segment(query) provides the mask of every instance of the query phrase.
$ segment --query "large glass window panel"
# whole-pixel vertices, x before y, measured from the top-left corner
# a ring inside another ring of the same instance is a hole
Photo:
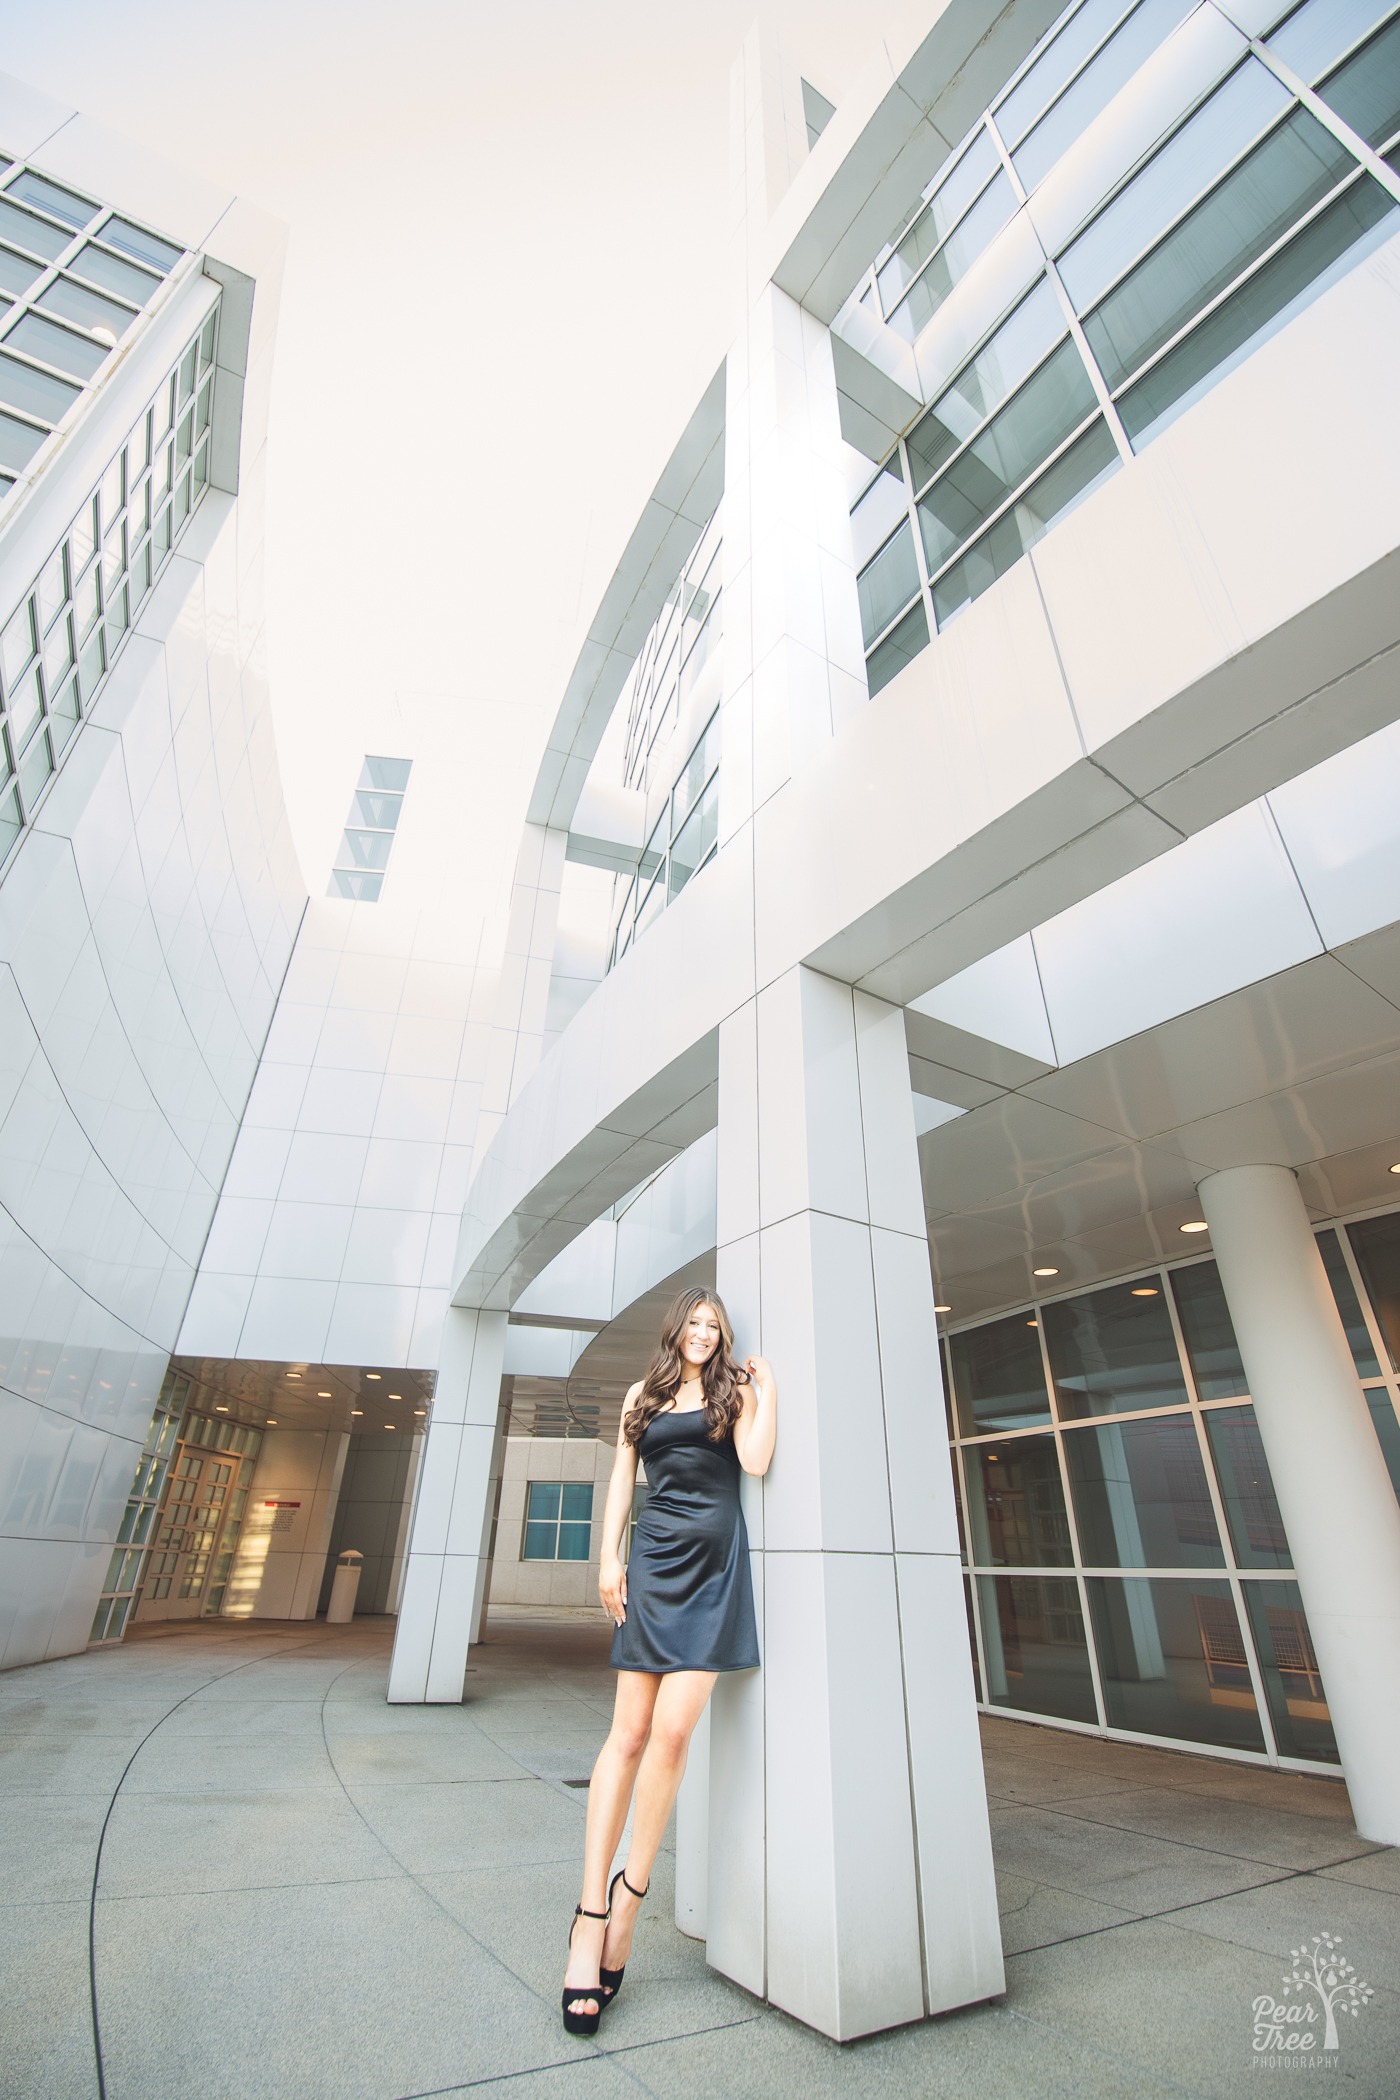
[[[710,612],[683,661],[680,674],[679,687],[682,695],[688,695],[694,689],[707,665],[712,661],[722,635],[722,622],[718,593],[711,605]]]
[[[962,1447],[967,1471],[972,1558],[975,1565],[1056,1567],[1072,1565],[1073,1555],[1054,1436],[1050,1433]]]
[[[38,303],[42,309],[89,330],[107,330],[113,342],[120,339],[137,317],[130,309],[66,277],[59,277],[43,294]]]
[[[102,289],[141,306],[145,305],[159,285],[161,279],[89,242],[67,266],[70,271]]]
[[[1181,1568],[1224,1566],[1224,1557],[1194,1424],[1188,1415],[1085,1427],[1065,1434],[1064,1444],[1075,1509],[1082,1563],[1087,1566]]]
[[[26,810],[32,810],[43,787],[55,768],[47,732],[41,729],[33,738],[19,766],[19,782]]]
[[[1042,1306],[1041,1315],[1059,1407],[1066,1417],[1073,1418],[1185,1403],[1187,1396],[1171,1322],[1161,1295],[1141,1299],[1127,1283]]]
[[[99,206],[58,185],[31,170],[25,170],[10,184],[6,194],[45,212],[76,230],[85,227],[98,215]]]
[[[1381,1370],[1336,1231],[1329,1228],[1316,1235],[1319,1250],[1346,1333],[1358,1376],[1364,1379],[1381,1376]]]
[[[1013,156],[1015,168],[1026,190],[1030,192],[1196,4],[1196,0],[1144,0],[1062,95]]]
[[[1172,1272],[1170,1279],[1198,1394],[1203,1399],[1229,1398],[1246,1393],[1248,1388],[1233,1326],[1215,1262],[1209,1261]]]
[[[1090,1723],[1098,1719],[1077,1583],[1064,1577],[978,1575],[978,1581],[988,1704]]]
[[[1348,1226],[1348,1235],[1377,1321],[1385,1341],[1393,1368],[1400,1372],[1400,1213],[1385,1215]]]
[[[47,432],[0,413],[0,466],[17,473],[26,466],[44,442]]]
[[[678,830],[718,763],[720,742],[719,714],[717,710],[707,724],[685,764],[673,790],[671,825],[673,832]]]
[[[78,397],[78,388],[55,376],[42,372],[0,352],[0,403],[56,424]]]
[[[718,780],[713,778],[671,847],[669,870],[669,897],[674,898],[710,855],[717,841],[719,807]]]
[[[361,789],[386,790],[401,792],[406,788],[413,763],[409,760],[370,755],[365,758],[358,784]]]
[[[1252,1406],[1207,1410],[1204,1419],[1221,1495],[1225,1508],[1236,1561],[1240,1567],[1262,1568],[1291,1566],[1291,1555],[1273,1487],[1271,1475]]]
[[[1392,0],[1307,0],[1267,40],[1267,47],[1304,80],[1311,83],[1362,36],[1387,12]]]
[[[0,290],[18,295],[23,293],[43,272],[42,264],[5,248],[0,248]]]
[[[978,597],[1014,565],[1045,533],[1118,468],[1121,461],[1112,437],[1102,419],[1095,421],[1018,499],[964,555],[946,569],[933,587],[934,608],[940,625],[945,625],[961,609]]]
[[[1170,139],[1059,258],[1059,268],[1066,287],[1080,312],[1094,303],[1106,287],[1153,244],[1164,228],[1200,195],[1236,156],[1290,105],[1292,97],[1267,67],[1251,57],[1243,64]]]
[[[975,1696],[980,1701],[985,1701],[985,1696],[978,1658],[972,1595],[971,1578],[965,1575],[964,1580],[965,1606],[974,1679]]]
[[[1066,340],[921,498],[918,511],[930,573],[935,571],[975,535],[1012,492],[1052,454],[1095,407],[1094,391],[1075,344]]]
[[[0,671],[3,675],[6,692],[10,693],[37,651],[37,639],[32,600],[26,597],[0,633]]]
[[[1017,199],[1009,179],[1004,172],[997,174],[889,316],[889,326],[910,342],[915,340],[949,292],[961,280],[1017,210]]]
[[[99,236],[103,243],[165,274],[173,267],[181,252],[178,248],[131,222],[114,216],[99,229]]]
[[[1127,10],[1127,0],[1086,0],[995,108],[996,121],[1006,143],[1013,147],[1019,143]]]
[[[1087,1585],[1107,1721],[1112,1726],[1139,1733],[1257,1751],[1265,1747],[1235,1602],[1226,1580],[1129,1578],[1089,1577]]]
[[[1285,318],[1291,306],[1315,295],[1377,227],[1392,228],[1400,207],[1374,182],[1364,176],[1289,242],[1195,330],[1119,399],[1118,407],[1127,433],[1136,446],[1175,413],[1179,413],[1224,367]]]
[[[7,719],[12,746],[17,753],[23,749],[42,715],[43,705],[37,665],[7,692]]]
[[[3,859],[18,836],[22,827],[16,790],[11,786],[0,792],[0,859]],[[0,744],[3,744],[3,734],[0,732]],[[0,765],[1,773],[4,765]]]
[[[904,478],[897,449],[850,512],[854,560],[859,569],[892,531],[905,511],[907,502]]]
[[[0,197],[0,238],[46,261],[53,261],[70,242],[73,235],[62,227],[54,226]]]
[[[337,868],[332,873],[329,892],[356,901],[377,901],[381,894],[383,874]]]
[[[1066,330],[1061,306],[1049,282],[1043,278],[960,373],[909,436],[908,445],[916,492],[921,491],[935,472],[1036,367]]]
[[[1320,95],[1373,148],[1387,144],[1400,127],[1400,18],[1396,19],[1321,86]]]
[[[392,843],[392,833],[348,829],[344,832],[339,861],[350,867],[382,870],[386,868]]]
[[[960,1431],[965,1436],[1031,1426],[1052,1419],[1037,1331],[1024,1313],[952,1334],[948,1345],[953,1388]]]
[[[1334,1764],[1340,1763],[1324,1690],[1298,1586],[1294,1581],[1246,1581],[1243,1587],[1279,1754]]]
[[[1383,1386],[1367,1389],[1366,1395],[1373,1425],[1397,1499],[1400,1499],[1400,1424],[1388,1392]]]
[[[858,590],[864,638],[867,647],[919,592],[919,582],[911,527],[907,520],[896,535],[858,578]]]
[[[892,256],[877,272],[883,308],[888,312],[1001,164],[990,135],[982,128],[897,245]]]
[[[402,794],[359,790],[353,795],[351,816],[358,825],[392,831],[397,824],[402,805]]]
[[[923,601],[919,599],[907,616],[897,624],[868,657],[866,665],[868,693],[873,698],[926,647],[930,638],[927,617]]]
[[[1280,126],[1192,210],[1084,321],[1086,335],[1110,387],[1115,389],[1356,165],[1344,148],[1305,111],[1300,110]]]

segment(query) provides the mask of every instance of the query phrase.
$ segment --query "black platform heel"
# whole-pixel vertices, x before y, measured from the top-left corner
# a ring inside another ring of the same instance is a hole
[[[603,2005],[607,2002],[602,1988],[600,1975],[600,1986],[566,1986],[562,1993],[562,2014],[565,2031],[573,2035],[590,2036],[596,2034]],[[610,1914],[610,1907],[601,1913],[585,1910],[581,1904],[575,1907],[574,1918],[569,1930],[568,1941],[571,1948],[573,1932],[580,1916],[607,1921]],[[592,2013],[570,2010],[573,2001],[588,1998],[597,2000],[599,2009]]]
[[[620,1989],[625,1972],[625,1964],[615,1970],[600,1965],[600,1986],[603,1992],[602,2005],[604,2010],[612,2002]],[[641,1891],[637,1891],[626,1879],[625,1870],[619,1870],[610,1883],[608,1890],[608,1912],[610,1916],[613,1891],[620,1879],[631,1895],[641,1901],[649,1891],[649,1884]]]

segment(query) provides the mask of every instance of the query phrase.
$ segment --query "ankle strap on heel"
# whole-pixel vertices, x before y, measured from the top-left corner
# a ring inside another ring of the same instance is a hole
[[[643,1899],[649,1891],[649,1883],[640,1891],[634,1888],[627,1878],[624,1870],[621,1870],[620,1877],[624,1886],[633,1896],[639,1900]]]
[[[593,1919],[607,1921],[610,1917],[610,1908],[601,1912],[592,1911],[584,1908],[581,1904],[576,1906],[574,1914],[575,1918],[582,1916]]]

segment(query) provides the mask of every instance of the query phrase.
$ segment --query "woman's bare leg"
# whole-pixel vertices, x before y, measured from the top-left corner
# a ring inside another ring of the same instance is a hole
[[[637,1772],[635,1808],[625,1877],[634,1889],[645,1890],[672,1810],[686,1762],[691,1735],[714,1686],[716,1672],[680,1671],[663,1676],[653,1697],[649,1738]],[[615,1894],[612,1918],[606,1930],[604,1960],[609,1968],[620,1968],[628,1960],[639,1904],[620,1881]]]
[[[613,1723],[593,1769],[588,1794],[582,1903],[585,1910],[605,1911],[608,1874],[624,1829],[634,1783],[648,1741],[654,1707],[665,1679],[659,1675],[623,1670],[618,1672]],[[585,1987],[585,1993],[570,2001],[570,2011],[591,2013],[599,2009],[600,1999],[586,1994],[587,1985],[596,1991],[605,1929],[601,1920],[580,1917],[575,1924],[564,1981],[566,1988],[576,1984]]]

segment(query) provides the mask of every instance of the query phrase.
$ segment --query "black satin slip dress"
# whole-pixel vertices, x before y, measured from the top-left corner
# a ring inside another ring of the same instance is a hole
[[[741,1466],[729,1431],[718,1443],[707,1438],[703,1409],[660,1413],[649,1423],[638,1448],[646,1470],[648,1495],[636,1523],[627,1568],[626,1617],[613,1636],[610,1659],[614,1668],[661,1674],[681,1670],[720,1672],[756,1668],[760,1662],[751,1583],[748,1540],[740,1499]]]

